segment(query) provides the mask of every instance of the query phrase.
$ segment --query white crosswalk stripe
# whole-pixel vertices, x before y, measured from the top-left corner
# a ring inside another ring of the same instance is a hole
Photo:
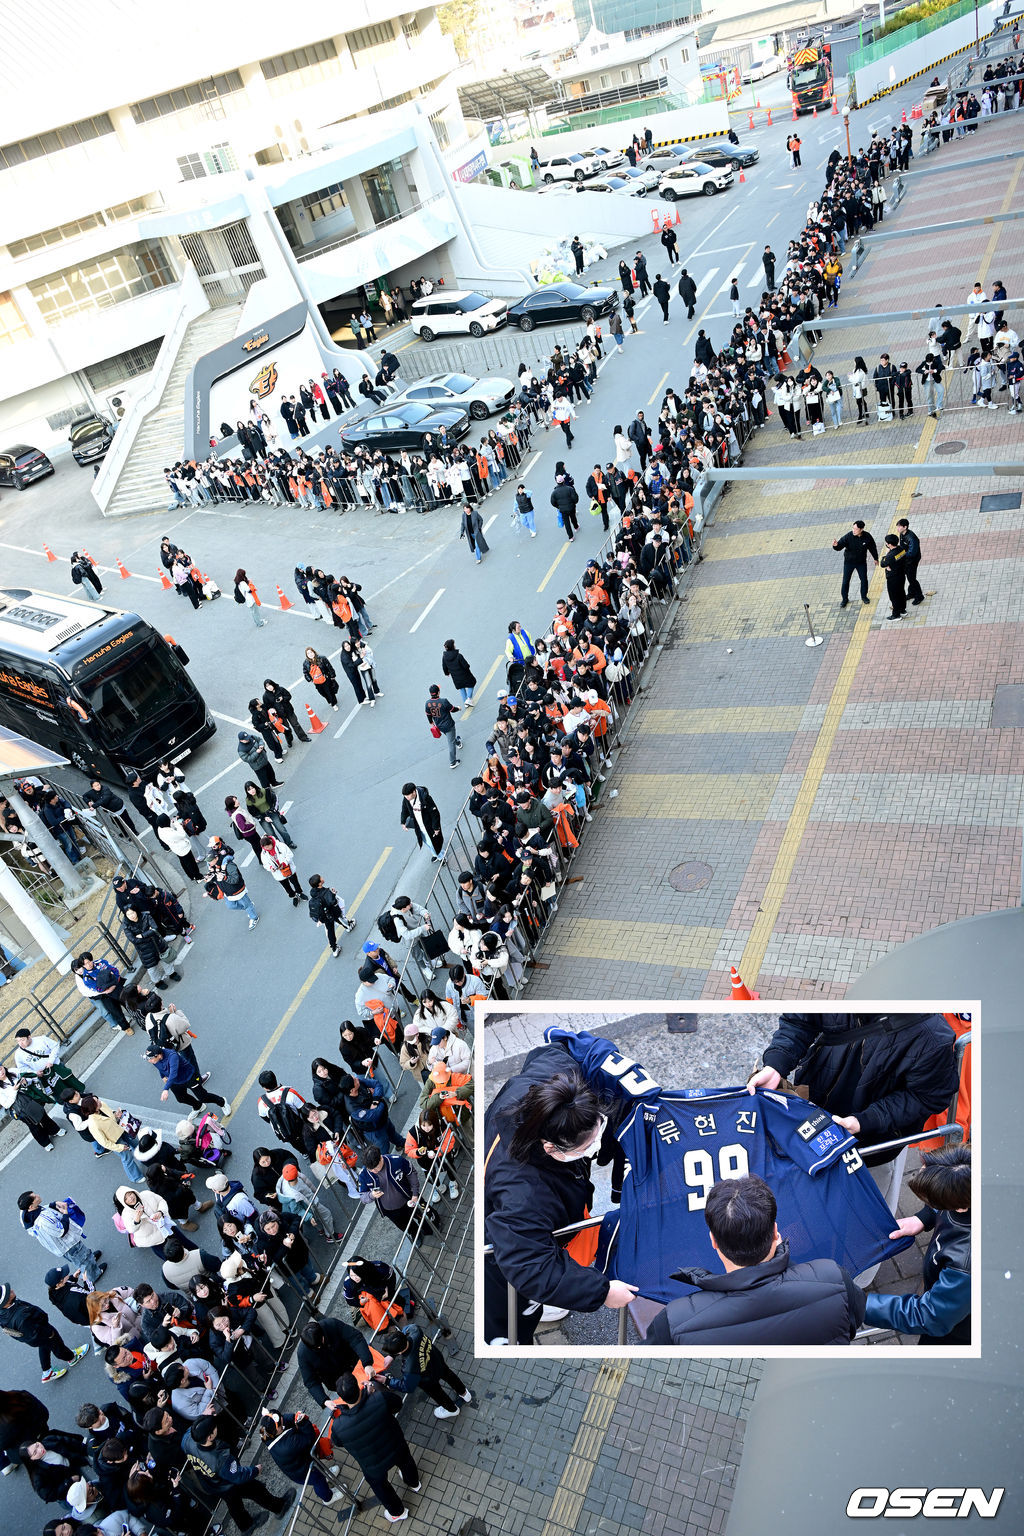
[[[706,289],[716,276],[720,269],[717,267],[712,267],[698,283],[696,288],[696,292],[698,296]]]

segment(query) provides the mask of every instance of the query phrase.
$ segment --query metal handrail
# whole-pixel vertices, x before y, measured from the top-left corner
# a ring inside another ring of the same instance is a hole
[[[370,236],[439,201],[450,200],[448,191],[438,191],[429,197],[365,230],[357,230],[335,240],[303,252],[295,252],[295,260],[299,265]]]

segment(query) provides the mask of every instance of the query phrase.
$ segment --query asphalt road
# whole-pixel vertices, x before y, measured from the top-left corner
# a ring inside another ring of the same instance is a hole
[[[295,611],[275,612],[275,582],[298,604],[290,574],[296,562],[312,562],[362,581],[378,629],[372,639],[384,698],[376,708],[349,713],[353,701],[341,673],[341,708],[324,735],[286,757],[282,772],[301,879],[320,870],[355,909],[358,923],[341,960],[325,962],[320,933],[257,868],[249,886],[264,920],[251,934],[240,915],[199,901],[198,933],[173,996],[198,1031],[197,1053],[215,1088],[234,1101],[235,1168],[244,1179],[259,1135],[252,1085],[268,1060],[281,1079],[307,1091],[311,1057],[335,1054],[338,1021],[351,1012],[359,945],[393,892],[425,892],[432,868],[399,823],[400,787],[408,777],[429,785],[449,826],[465,797],[491,722],[509,619],[543,633],[563,584],[575,580],[602,538],[599,520],[586,518],[576,543],[568,546],[548,505],[555,460],[567,456],[560,432],[536,434],[525,477],[538,508],[538,538],[515,541],[510,526],[511,487],[506,487],[483,508],[492,552],[479,567],[456,537],[456,512],[383,517],[358,510],[343,517],[286,510],[164,512],[105,523],[88,494],[89,472],[60,457],[56,477],[0,499],[0,555],[4,581],[68,592],[66,556],[84,543],[103,568],[109,596],[175,634],[191,656],[191,672],[219,719],[219,733],[184,766],[214,830],[223,831],[222,796],[245,782],[235,751],[237,725],[266,676],[294,685],[306,643],[334,641],[334,632]],[[649,301],[638,309],[642,333],[605,357],[593,402],[581,406],[570,466],[581,486],[594,463],[610,458],[612,428],[640,407],[655,413],[668,386],[684,387],[698,325],[720,345],[731,330],[728,283],[737,272],[744,304],[761,292],[760,252],[767,238],[780,258],[822,185],[822,167],[841,134],[841,118],[802,119],[803,169],[789,170],[784,123],[739,136],[761,148],[761,162],[724,195],[678,203],[680,254],[699,285],[698,313],[691,324],[675,298],[667,327]],[[110,1225],[110,1196],[121,1179],[114,1158],[98,1162],[73,1134],[46,1157],[31,1143],[3,1165],[0,1229],[6,1241],[1,1278],[38,1303],[50,1257],[19,1229],[15,1201],[20,1190],[36,1187],[46,1200],[72,1194],[90,1216],[90,1235],[111,1261],[105,1284],[158,1279],[156,1260],[130,1251]],[[428,684],[440,678],[441,644],[453,635],[477,672],[481,702],[463,722],[463,767],[451,773],[444,745],[430,737],[422,710]],[[41,1389],[34,1352],[2,1340],[3,1386],[24,1386],[48,1400],[55,1425],[71,1428],[78,1404],[113,1392],[92,1358],[51,1388]],[[159,586],[157,548],[166,531],[217,577],[228,596],[198,613]],[[97,1091],[112,1100],[156,1110],[158,1081],[134,1043],[119,1040],[91,1077]],[[31,1530],[45,1518],[22,1473],[3,1484],[12,1529]],[[267,603],[268,626],[257,631],[229,594],[237,564],[245,565]],[[916,95],[912,86],[888,104],[857,114],[854,149],[873,121],[887,126]],[[489,373],[487,341],[466,341],[465,368]],[[643,241],[652,275],[661,267],[661,248],[653,234]],[[43,540],[64,560],[54,567],[41,556]],[[112,567],[118,556],[134,576],[123,582]],[[206,1245],[216,1237],[210,1216],[202,1218]],[[615,270],[618,252],[588,276]],[[315,695],[298,688],[299,707]]]

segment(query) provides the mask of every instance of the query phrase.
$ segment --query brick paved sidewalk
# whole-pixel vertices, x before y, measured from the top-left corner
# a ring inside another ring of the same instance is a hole
[[[842,995],[847,984],[890,949],[922,931],[964,916],[1020,904],[1024,787],[1024,649],[1019,555],[1024,527],[1019,480],[914,479],[915,463],[1024,459],[1023,416],[1008,413],[1004,393],[1000,411],[966,409],[843,431],[793,444],[774,421],[754,440],[746,464],[822,463],[821,479],[732,484],[705,543],[706,559],[677,617],[613,775],[576,870],[585,879],[564,892],[529,998],[683,999],[727,995],[730,963],[766,996]],[[1024,248],[1013,223],[952,240],[943,234],[879,243],[843,291],[843,311],[860,314],[964,300],[975,280],[1003,278],[1011,295],[1024,281]],[[903,514],[922,538],[925,603],[892,625],[881,576],[874,574],[869,605],[838,609],[841,562],[830,541],[863,516],[878,542]],[[949,172],[917,182],[884,228],[917,228],[963,210],[996,211],[1019,203],[1021,161],[976,172],[968,140],[916,164]],[[901,331],[827,332],[814,360],[822,371],[848,354],[854,335],[870,361],[905,344],[912,367],[924,356],[924,320]],[[881,461],[898,465],[891,481],[837,479],[826,466]],[[1012,120],[989,130],[986,153],[1013,146],[1019,130]],[[805,602],[826,644],[807,649]],[[671,879],[685,865],[682,891]]]

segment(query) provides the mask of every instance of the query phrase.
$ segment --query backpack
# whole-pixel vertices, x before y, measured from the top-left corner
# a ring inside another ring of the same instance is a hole
[[[240,605],[245,605],[245,598],[237,586],[234,588],[234,601]]]
[[[395,919],[391,911],[385,911],[377,918],[377,927],[383,938],[387,941],[393,943],[399,943],[400,939]]]
[[[293,1146],[303,1146],[303,1136],[304,1122],[298,1110],[282,1101],[276,1102],[265,1100],[268,1108],[268,1120],[279,1140]]]
[[[96,983],[102,991],[117,985],[121,978],[118,970],[107,962],[101,962],[96,968],[95,973]]]
[[[230,1154],[227,1150],[231,1143],[231,1135],[213,1116],[203,1115],[196,1128],[194,1138],[196,1149],[203,1161],[215,1166]]]

